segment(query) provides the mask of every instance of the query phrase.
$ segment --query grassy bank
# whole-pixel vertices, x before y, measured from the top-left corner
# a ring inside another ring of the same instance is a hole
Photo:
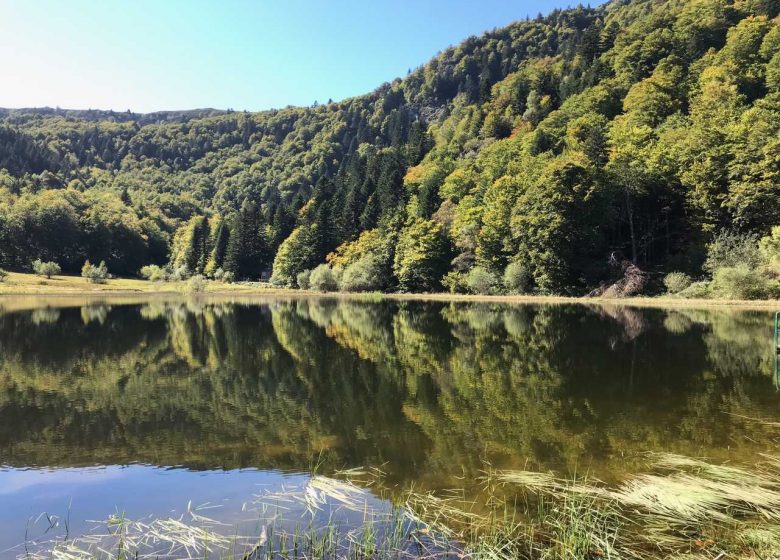
[[[623,298],[598,298],[524,295],[474,295],[439,293],[413,294],[349,293],[335,292],[325,294],[318,292],[273,287],[263,283],[226,283],[210,281],[204,284],[201,293],[213,296],[237,296],[256,297],[260,296],[289,297],[312,296],[338,298],[357,298],[366,300],[431,301],[454,301],[504,303],[570,303],[632,306],[637,307],[683,307],[692,308],[715,307],[727,307],[751,309],[780,309],[780,300],[685,299],[669,296]],[[124,278],[111,279],[102,284],[94,284],[79,276],[56,275],[48,279],[37,275],[22,273],[10,273],[0,285],[0,296],[108,296],[114,297],[151,296],[180,296],[194,293],[191,284],[187,281],[155,282],[140,279]]]
[[[780,551],[780,457],[771,456],[749,470],[673,455],[648,455],[648,472],[632,476],[615,487],[581,478],[561,479],[544,472],[487,470],[481,481],[485,489],[478,501],[469,501],[458,491],[436,495],[405,492],[390,506],[377,506],[361,482],[349,476],[367,472],[353,471],[337,479],[314,475],[304,487],[256,496],[246,511],[255,511],[257,533],[244,537],[191,507],[178,518],[132,521],[116,515],[87,537],[49,542],[27,557],[64,559],[158,557],[178,558],[283,559],[369,559],[427,558],[524,559],[668,559],[751,559],[776,558]],[[357,522],[343,522],[343,512],[359,513]]]
[[[179,294],[191,292],[191,287],[187,281],[158,282],[129,278],[118,278],[110,279],[103,283],[91,283],[79,276],[57,275],[48,278],[32,274],[10,272],[5,280],[0,283],[0,295],[66,295],[117,294]],[[234,293],[249,292],[257,289],[241,284],[231,284],[212,282],[206,282],[205,287],[206,292]]]

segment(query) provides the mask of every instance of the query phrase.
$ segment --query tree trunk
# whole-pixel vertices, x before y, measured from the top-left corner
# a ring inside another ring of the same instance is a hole
[[[633,210],[631,200],[630,189],[624,189],[626,202],[626,208],[629,225],[630,237],[631,239],[632,261],[635,265],[637,262],[637,248],[634,221]]]

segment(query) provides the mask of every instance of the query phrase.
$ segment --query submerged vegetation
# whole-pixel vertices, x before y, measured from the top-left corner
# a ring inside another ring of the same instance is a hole
[[[314,474],[304,485],[249,497],[243,508],[259,530],[250,535],[236,533],[234,529],[206,516],[207,508],[191,507],[178,518],[131,521],[117,514],[88,536],[37,543],[29,558],[35,559],[210,558],[287,560],[443,558],[506,559],[559,559],[772,558],[780,552],[780,458],[769,456],[749,470],[668,454],[649,456],[650,472],[631,476],[614,487],[589,478],[562,479],[546,472],[486,469],[478,479],[485,491],[477,501],[469,500],[461,489],[438,494],[406,491],[391,504],[376,499],[369,490],[354,483],[355,476],[376,487],[378,471],[355,469],[340,473],[341,480]],[[351,522],[345,512],[358,514]]]
[[[306,108],[288,108],[258,113],[204,111],[140,114],[50,109],[0,110],[0,267],[26,271],[34,259],[56,262],[66,273],[76,273],[85,261],[104,262],[113,275],[132,276],[151,265],[166,268],[157,278],[226,274],[235,280],[269,278],[278,285],[296,287],[316,280],[314,289],[536,293],[581,295],[618,280],[628,261],[647,276],[632,288],[649,294],[663,292],[663,276],[676,271],[690,276],[691,285],[675,291],[683,297],[777,298],[779,273],[765,260],[745,260],[715,269],[709,266],[707,252],[728,238],[750,240],[776,253],[780,120],[780,7],[772,0],[614,0],[595,8],[577,7],[518,22],[447,49],[426,64],[366,95]]]

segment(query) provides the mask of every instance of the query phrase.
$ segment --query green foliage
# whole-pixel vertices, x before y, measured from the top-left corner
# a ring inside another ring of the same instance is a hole
[[[215,276],[218,269],[224,271],[223,267],[229,244],[230,234],[230,229],[225,220],[220,219],[215,231],[212,250],[203,272],[207,275]]]
[[[91,283],[101,284],[106,282],[110,276],[105,261],[101,261],[98,266],[92,265],[88,259],[81,268],[81,276]]]
[[[258,279],[267,268],[270,263],[271,255],[265,231],[262,225],[258,211],[253,203],[245,203],[235,218],[232,230],[227,241],[224,257],[224,270],[231,272],[236,278],[247,279]]]
[[[168,280],[169,274],[167,270],[163,267],[155,265],[146,265],[141,268],[139,272],[140,276],[148,280],[155,282],[160,282]]]
[[[312,270],[309,280],[310,288],[313,290],[323,292],[332,292],[338,290],[338,281],[333,270],[329,265],[321,264]]]
[[[3,282],[8,278],[9,274],[5,269],[0,268],[0,282]]]
[[[187,285],[187,290],[190,292],[197,293],[204,292],[208,284],[208,280],[202,275],[198,274],[193,276],[188,280]]]
[[[39,258],[32,262],[32,266],[34,273],[40,276],[45,276],[46,278],[50,278],[61,273],[61,269],[58,263],[51,261],[42,262]]]
[[[502,280],[505,290],[511,294],[524,294],[529,292],[531,287],[531,276],[525,264],[520,261],[513,261],[505,268]]]
[[[711,243],[707,244],[707,256],[704,265],[704,269],[714,276],[719,269],[743,267],[750,269],[756,269],[761,263],[761,255],[758,245],[758,236],[750,234],[745,234],[729,231],[725,231],[716,235]]]
[[[669,294],[678,294],[692,285],[692,280],[690,276],[681,272],[671,272],[664,277],[663,282]]]
[[[393,266],[393,270],[402,291],[413,292],[422,292],[435,291],[441,287],[441,278],[446,273],[451,254],[449,243],[440,224],[431,220],[418,219],[402,230],[396,250]]]
[[[569,158],[554,161],[547,165],[538,181],[534,182],[519,198],[512,215],[512,233],[518,248],[518,254],[527,265],[535,286],[541,293],[564,293],[576,285],[577,277],[586,271],[583,260],[600,253],[602,243],[599,226],[594,213],[598,197],[587,165],[583,160]],[[591,199],[586,208],[585,198]]]
[[[172,245],[170,262],[173,267],[184,266],[189,270],[199,274],[205,270],[212,248],[208,220],[202,216],[194,216],[184,225],[175,232]]]
[[[181,281],[190,278],[192,274],[185,264],[181,266],[172,269],[168,277],[171,281]]]
[[[768,278],[758,270],[742,265],[731,267],[716,268],[710,288],[713,295],[718,298],[744,300],[780,298],[780,281]]]
[[[311,271],[309,270],[305,270],[298,273],[296,277],[296,283],[299,288],[303,290],[309,290],[311,285],[310,283]]]
[[[771,234],[762,238],[759,243],[759,251],[764,262],[776,275],[780,276],[780,226],[776,226],[771,229]]]
[[[339,286],[342,291],[353,292],[360,292],[377,291],[386,288],[389,283],[389,271],[383,262],[377,257],[368,255],[363,257],[344,268],[339,280]]]
[[[378,257],[387,252],[388,237],[387,233],[377,229],[373,229],[362,232],[356,240],[343,243],[333,252],[327,256],[327,262],[332,266],[345,268],[361,259],[371,255]]]
[[[694,282],[686,288],[678,293],[678,297],[692,299],[705,299],[711,296],[710,282],[702,281]]]
[[[465,276],[464,283],[469,292],[474,294],[491,295],[500,293],[501,289],[501,283],[498,277],[489,270],[483,267],[478,266],[471,269]]]
[[[218,281],[226,283],[231,283],[235,280],[235,276],[232,272],[223,270],[222,268],[217,268],[213,274],[213,278]]]
[[[299,273],[312,268],[316,263],[316,254],[314,244],[315,239],[313,227],[307,225],[296,228],[286,240],[280,245],[273,262],[273,270],[272,281],[279,284],[291,286]]]
[[[451,271],[444,275],[441,281],[443,287],[447,292],[455,294],[456,293],[465,293],[467,289],[465,281],[466,273],[455,271]]]

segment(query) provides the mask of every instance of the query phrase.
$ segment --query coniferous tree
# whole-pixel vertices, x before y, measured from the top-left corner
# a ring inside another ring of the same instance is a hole
[[[234,224],[226,250],[224,269],[234,274],[236,278],[258,279],[263,271],[267,270],[270,263],[271,255],[264,226],[260,222],[259,213],[254,203],[246,201],[242,206],[241,210],[235,218]]]
[[[205,268],[210,253],[209,242],[209,228],[207,219],[201,216],[197,218],[192,227],[192,231],[189,238],[189,244],[186,250],[186,257],[185,264],[190,272],[198,274],[202,274]]]
[[[284,204],[280,204],[276,208],[271,221],[271,237],[270,241],[272,249],[276,250],[279,246],[291,233],[295,226],[295,217],[292,211]]]
[[[214,244],[211,257],[214,263],[214,269],[220,268],[224,268],[225,258],[229,244],[230,234],[230,229],[223,218],[219,223],[215,237]]]

